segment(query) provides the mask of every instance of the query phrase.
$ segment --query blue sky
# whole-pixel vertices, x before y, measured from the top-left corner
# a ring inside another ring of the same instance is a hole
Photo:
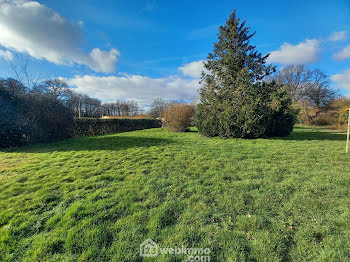
[[[279,66],[294,63],[303,63],[315,68],[319,68],[332,78],[331,85],[339,89],[342,94],[350,94],[350,0],[321,1],[276,1],[176,1],[144,0],[140,1],[44,0],[33,2],[22,0],[0,0],[0,75],[4,77],[13,75],[8,63],[17,53],[30,58],[30,70],[35,74],[45,77],[62,77],[79,91],[106,101],[117,99],[134,99],[143,105],[149,104],[154,96],[169,99],[191,99],[197,96],[198,82],[198,75],[202,67],[201,61],[205,60],[215,41],[218,25],[223,25],[231,12],[236,7],[239,18],[246,19],[247,23],[256,34],[252,40],[262,54],[271,52],[270,62]]]

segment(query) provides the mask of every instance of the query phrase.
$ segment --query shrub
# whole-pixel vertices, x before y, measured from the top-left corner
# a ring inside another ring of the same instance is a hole
[[[34,123],[34,127],[35,133],[32,134],[35,143],[40,142],[49,142],[57,140],[63,140],[72,137],[73,127],[73,115],[70,109],[63,105],[62,101],[58,100],[56,97],[48,95],[36,94],[29,94],[28,97],[26,106],[28,118]]]
[[[347,108],[349,108],[350,104],[350,98],[345,97],[341,97],[332,102],[331,108],[327,113],[334,119],[333,122],[335,127],[339,129],[346,129],[347,127],[348,117],[348,113]]]
[[[74,121],[73,132],[73,136],[76,137],[86,136],[107,134],[126,131],[130,131],[161,127],[161,121],[154,119],[105,119],[83,118],[76,118]]]
[[[213,137],[211,136],[250,138],[264,138],[276,136],[282,136],[289,135],[293,128],[295,122],[297,111],[291,108],[291,100],[285,90],[273,83],[256,84],[244,86],[231,93],[228,99],[211,104],[202,103],[198,105],[196,117],[197,126],[200,133],[206,136]]]
[[[348,110],[344,109],[337,111],[338,115],[337,120],[335,126],[335,127],[339,129],[344,130],[347,128],[348,122]]]
[[[169,109],[165,111],[164,116],[164,122],[170,132],[181,132],[188,131],[192,119],[195,111],[193,106],[192,105],[182,104],[172,104]]]
[[[18,145],[22,145],[27,143],[26,139],[26,135],[30,132],[30,124],[26,120],[24,116],[22,111],[25,110],[22,108],[23,102],[17,99],[8,92],[0,87],[0,148],[17,146]]]
[[[41,94],[27,93],[14,95],[4,88],[0,87],[0,148],[18,146],[27,144],[31,144],[43,142],[49,142],[68,138],[72,136],[73,117],[69,109],[64,106],[60,101],[53,97]]]
[[[329,113],[331,112],[321,112],[309,123],[312,125],[320,125],[318,126],[332,125],[337,124],[336,121],[336,119]]]

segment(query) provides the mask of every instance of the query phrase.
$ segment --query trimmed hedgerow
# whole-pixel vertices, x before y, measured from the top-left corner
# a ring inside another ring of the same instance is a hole
[[[77,137],[86,136],[107,134],[119,132],[131,131],[161,127],[161,121],[156,119],[104,119],[82,118],[77,118],[74,120],[73,131],[73,137]]]

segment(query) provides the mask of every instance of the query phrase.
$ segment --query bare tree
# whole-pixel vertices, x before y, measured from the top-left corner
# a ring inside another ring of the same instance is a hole
[[[10,94],[15,95],[24,94],[28,91],[27,87],[23,85],[20,81],[17,80],[12,78],[7,78],[9,79],[0,79],[0,87],[1,87],[9,92]]]
[[[101,101],[95,98],[92,98],[86,95],[84,95],[81,100],[81,104],[83,111],[83,115],[86,117],[100,117],[101,115]]]
[[[106,103],[102,104],[102,114],[106,115],[121,116],[134,116],[139,114],[140,110],[140,109],[137,102],[133,100],[123,101],[117,100],[116,102]]]
[[[133,100],[131,100],[127,101],[127,102],[129,110],[129,114],[133,116],[135,116],[139,114],[140,109],[137,102]]]
[[[313,107],[315,107],[318,111],[323,110],[327,110],[335,99],[339,96],[338,95],[337,91],[332,89],[327,85],[314,85],[313,87],[309,89],[306,95],[307,99]]]
[[[9,64],[15,76],[16,80],[23,83],[29,88],[31,89],[38,85],[41,79],[43,78],[41,74],[37,73],[33,73],[29,68],[30,68],[30,60],[27,56],[16,53],[13,60],[9,61]]]
[[[64,100],[67,99],[67,93],[70,93],[68,84],[64,81],[60,79],[48,79],[50,80],[46,80],[41,84],[42,88],[42,91],[46,93],[50,94],[56,97],[60,100]]]
[[[310,69],[303,65],[290,65],[283,68],[277,73],[272,78],[279,84],[287,86],[289,92],[294,102],[300,102],[304,99],[308,97],[309,92],[316,89],[323,89],[328,88],[328,79],[326,75],[318,69]]]
[[[163,113],[168,109],[170,104],[168,102],[161,98],[158,98],[154,100],[151,106],[150,113],[149,111],[149,116],[153,118],[158,118],[162,117]]]

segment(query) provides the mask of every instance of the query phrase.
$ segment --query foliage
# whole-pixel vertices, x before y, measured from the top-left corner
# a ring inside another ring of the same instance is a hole
[[[348,113],[346,109],[350,107],[350,99],[346,97],[340,97],[335,99],[334,99],[332,103],[328,106],[327,110],[318,110],[314,107],[308,104],[304,103],[299,105],[300,110],[299,119],[299,123],[311,125],[330,125],[336,128],[341,129],[345,129],[347,126],[348,117]]]
[[[28,90],[22,89],[20,83],[18,82],[21,91],[10,89],[8,84],[4,79],[0,88],[0,127],[0,147],[9,147],[42,142],[48,142],[71,137],[72,131],[73,118],[69,109],[62,104],[57,98],[48,95],[29,92]]]
[[[207,136],[235,137],[250,138],[282,136],[289,135],[293,128],[297,111],[291,107],[291,101],[285,90],[273,83],[256,83],[258,84],[243,86],[236,86],[236,90],[230,95],[230,100],[226,100],[219,104],[219,112],[211,112],[211,105],[199,104],[197,111],[197,126],[200,132]]]
[[[350,98],[345,97],[341,97],[341,98],[334,100],[332,104],[328,114],[334,118],[333,123],[336,127],[340,129],[344,129],[347,125],[348,121],[348,113],[347,108],[350,108]]]
[[[8,91],[4,89],[0,85],[0,148],[26,144],[28,143],[27,136],[30,132],[30,126],[22,112],[24,111],[23,104],[21,100],[17,99],[13,96]],[[18,109],[22,109],[20,113]]]
[[[314,117],[310,123],[312,125],[324,126],[329,125],[333,125],[335,124],[335,120],[333,116],[327,112],[320,112],[315,118]]]
[[[161,121],[154,119],[105,119],[83,118],[74,118],[74,126],[73,130],[74,130],[73,136],[76,137],[96,135],[107,134],[119,132],[130,131],[145,129],[152,128],[156,128],[161,126]]]
[[[170,132],[181,132],[188,131],[188,129],[191,123],[191,119],[192,119],[195,111],[194,106],[186,104],[171,104],[169,108],[169,109],[164,112],[164,122]]]
[[[256,51],[254,46],[250,45],[249,41],[254,34],[249,34],[249,28],[245,26],[245,21],[241,23],[234,10],[224,26],[219,27],[218,43],[214,43],[214,50],[209,55],[205,67],[209,72],[208,74],[202,73],[202,78],[204,85],[200,92],[202,100],[198,106],[196,120],[199,132],[207,136],[235,137],[252,138],[289,135],[295,122],[295,111],[291,107],[291,101],[285,89],[273,82],[261,82],[263,78],[274,71],[274,67],[265,65],[267,57]]]
[[[318,113],[320,112],[319,109],[313,107],[309,102],[305,101],[297,103],[294,103],[295,107],[299,109],[298,120],[296,121],[300,124],[312,125],[313,120],[317,117]]]
[[[310,129],[295,128],[291,135],[284,138],[249,140],[236,139],[232,140],[208,139],[195,132],[181,133],[170,133],[163,129],[153,129],[102,136],[77,138],[55,143],[30,146],[4,150],[0,151],[0,261],[141,261],[139,254],[140,243],[149,237],[162,247],[197,247],[210,248],[211,261],[350,261],[350,255],[348,246],[350,226],[349,220],[350,178],[349,156],[344,154],[346,135]],[[186,260],[182,255],[157,256],[154,261]]]

